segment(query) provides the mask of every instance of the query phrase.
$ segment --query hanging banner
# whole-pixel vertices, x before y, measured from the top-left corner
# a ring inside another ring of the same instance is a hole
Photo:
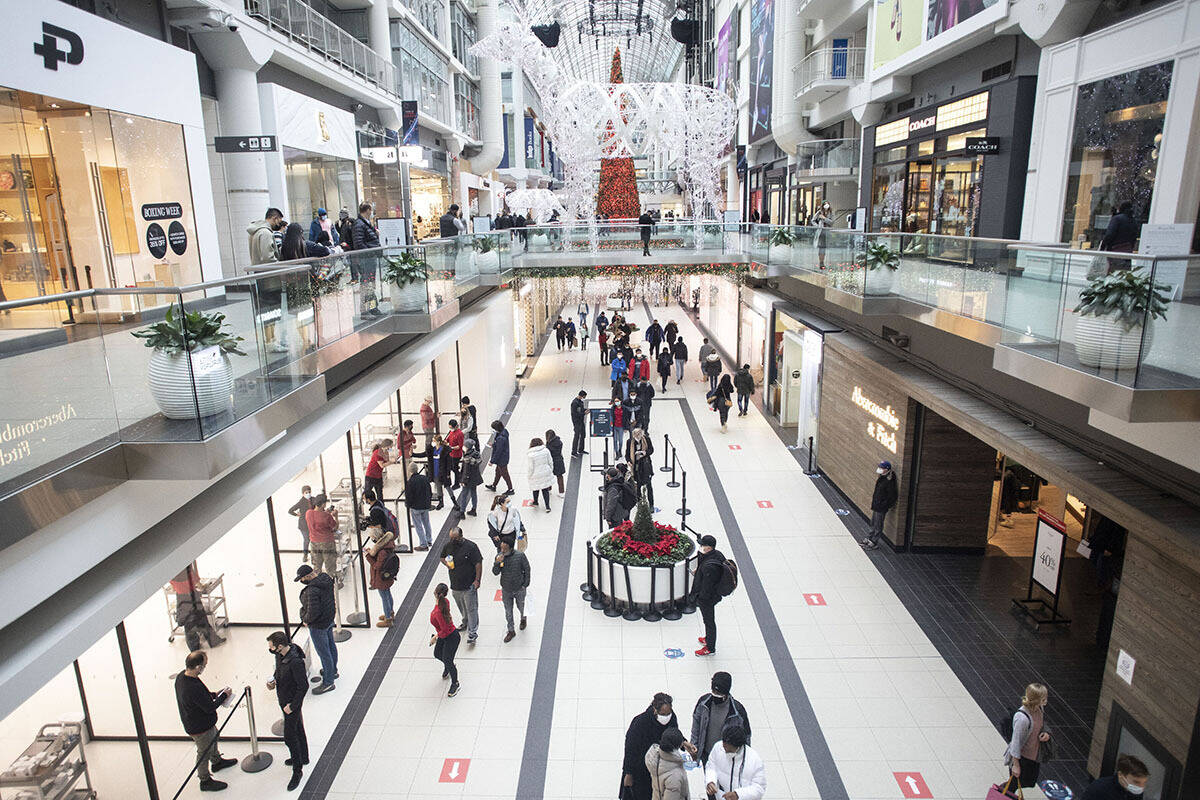
[[[407,101],[402,101],[402,144],[406,146],[419,145],[419,129],[418,124],[419,114],[417,101]]]
[[[734,88],[731,69],[732,62],[731,55],[731,45],[733,17],[731,14],[720,28],[718,34],[716,48],[715,87],[718,92],[727,93],[730,97],[734,96]]]
[[[498,168],[507,170],[510,166],[510,136],[511,114],[504,114],[502,128],[504,145],[502,158]]]
[[[750,130],[749,141],[754,142],[770,135],[772,106],[774,31],[774,12],[775,0],[754,0],[751,10],[750,95]]]
[[[531,116],[527,115],[524,118],[524,146],[525,164],[526,168],[536,168],[535,130],[534,121]]]

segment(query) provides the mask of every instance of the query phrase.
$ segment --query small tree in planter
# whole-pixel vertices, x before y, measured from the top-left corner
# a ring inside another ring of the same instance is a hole
[[[476,254],[476,265],[480,273],[497,273],[499,269],[499,254],[491,236],[486,234],[476,238],[473,244]]]
[[[858,265],[864,269],[864,295],[887,295],[892,293],[895,274],[900,265],[900,253],[892,249],[884,241],[877,241],[868,245],[856,260]]]
[[[793,254],[793,247],[798,238],[790,229],[783,227],[778,227],[773,229],[768,238],[768,262],[771,263],[771,248],[775,249],[778,255],[778,261],[789,264],[791,263]]]
[[[389,294],[393,313],[424,311],[426,295],[425,284],[429,271],[429,266],[427,262],[406,250],[399,256],[386,256],[383,276],[389,287]]]
[[[247,355],[239,346],[244,339],[225,331],[225,314],[197,311],[176,313],[172,303],[161,321],[131,334],[155,350],[149,361],[148,380],[150,391],[164,416],[170,419],[193,419],[219,413],[231,406],[233,373],[230,355]]]
[[[1073,310],[1079,314],[1075,327],[1075,346],[1077,358],[1083,365],[1097,368],[1123,370],[1135,368],[1143,354],[1149,350],[1153,336],[1153,328],[1145,329],[1147,320],[1165,319],[1170,286],[1153,280],[1150,275],[1127,269],[1096,277],[1080,292],[1078,305]]]

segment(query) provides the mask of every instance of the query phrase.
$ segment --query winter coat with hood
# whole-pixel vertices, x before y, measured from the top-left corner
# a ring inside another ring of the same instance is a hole
[[[498,431],[494,435],[489,463],[499,466],[508,466],[510,459],[510,449],[509,434],[507,430],[502,428]]]
[[[606,482],[604,487],[603,504],[603,513],[606,524],[611,528],[625,520],[627,513],[622,503],[623,487],[623,482],[620,478]]]
[[[739,394],[748,395],[753,393],[755,389],[755,382],[748,369],[741,368],[735,374],[733,380],[734,386]]]
[[[528,467],[527,471],[530,491],[535,491],[551,488],[554,483],[553,460],[549,450],[543,444],[530,448],[527,458]]]
[[[658,721],[654,710],[651,706],[633,718],[626,732],[622,772],[632,776],[631,796],[639,799],[651,797],[651,776],[645,761],[645,756],[652,745],[660,742],[664,732],[669,728],[678,728],[677,716],[673,711],[666,725]]]
[[[710,354],[702,360],[702,371],[706,376],[719,375],[722,370],[722,364],[719,355],[714,352]]]
[[[681,340],[677,340],[672,346],[672,353],[675,360],[686,362],[688,359],[688,349],[685,343]]]
[[[563,440],[556,435],[553,439],[547,439],[546,446],[551,455],[552,459],[553,474],[556,476],[564,475],[566,472],[565,464],[562,453],[563,449]]]
[[[386,590],[391,588],[397,579],[395,574],[385,578],[384,568],[390,556],[395,552],[395,548],[390,539],[393,535],[385,532],[384,537],[389,538],[388,542],[376,548],[365,548],[362,555],[370,566],[370,588],[377,590]]]
[[[278,253],[274,233],[268,221],[264,219],[251,223],[247,229],[249,237],[249,255],[253,265],[268,263],[278,260]]]
[[[708,728],[713,706],[715,700],[711,692],[702,696],[697,702],[693,714],[691,743],[702,753],[709,753],[716,742],[707,741]],[[751,729],[745,707],[730,694],[727,701],[729,705],[722,730],[734,724],[740,725],[745,732],[747,744],[751,742]]]
[[[718,550],[714,549],[707,553],[701,553],[698,557],[692,592],[697,601],[714,604],[722,599],[719,588],[724,568],[725,556]]]
[[[610,381],[616,381],[622,374],[626,373],[627,368],[627,364],[624,358],[619,355],[612,359],[610,364],[611,368],[611,372]]]
[[[669,345],[673,345],[678,335],[678,327],[675,322],[671,321],[664,327],[664,337]]]
[[[705,783],[715,783],[718,788],[718,797],[728,792],[736,792],[739,800],[760,800],[765,796],[766,785],[764,764],[759,754],[747,744],[734,753],[725,752],[723,743],[717,742],[712,746],[705,771]]]
[[[301,610],[300,617],[302,622],[310,628],[323,629],[333,625],[336,611],[334,595],[334,582],[332,577],[326,573],[322,572],[306,584],[300,593]]]
[[[668,752],[662,751],[659,744],[652,744],[645,756],[645,764],[649,772],[653,800],[688,800],[689,796],[687,775],[683,755],[679,750]]]

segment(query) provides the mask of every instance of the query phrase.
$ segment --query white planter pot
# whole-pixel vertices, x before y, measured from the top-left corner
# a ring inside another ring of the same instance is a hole
[[[482,252],[476,253],[476,266],[480,274],[495,274],[499,272],[499,252],[493,249],[487,252]]]
[[[896,270],[885,267],[865,270],[865,279],[864,294],[870,296],[890,295],[893,291]]]
[[[771,245],[768,251],[768,263],[773,264],[784,264],[791,265],[793,257],[793,247],[789,245]]]
[[[332,293],[318,296],[314,304],[318,339],[318,346],[325,346],[349,334],[353,329],[354,301],[353,292],[345,289]]]
[[[1087,314],[1076,317],[1074,336],[1076,355],[1082,365],[1095,368],[1118,370],[1127,370],[1136,368],[1143,353],[1143,325],[1136,325],[1127,332],[1122,324],[1113,316],[1098,316]],[[1153,338],[1153,327],[1145,335],[1145,351],[1149,351]]]
[[[148,382],[151,393],[164,416],[170,419],[195,419],[198,411],[201,418],[228,410],[232,404],[233,370],[229,357],[223,353],[213,359],[197,356],[195,377],[188,355],[172,354],[156,350],[151,356],[148,367]]]
[[[658,566],[654,567],[628,566],[611,561],[593,549],[592,554],[593,582],[604,597],[622,602],[630,602],[645,609],[652,604],[659,609],[665,608],[671,600],[671,577],[674,573],[674,600],[678,603],[684,601],[692,584],[691,570],[694,566],[699,551],[694,550],[687,560],[678,562],[672,566]],[[653,602],[651,587],[653,572]],[[628,585],[626,581],[626,570],[628,574]]]
[[[394,283],[389,283],[389,297],[393,313],[428,313],[426,284],[421,281],[414,281],[401,288]]]

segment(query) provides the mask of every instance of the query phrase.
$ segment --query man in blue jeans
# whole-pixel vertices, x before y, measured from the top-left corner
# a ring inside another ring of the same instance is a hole
[[[314,695],[323,694],[336,688],[334,682],[338,676],[337,667],[338,654],[333,632],[336,609],[334,593],[335,587],[333,578],[327,573],[315,571],[311,565],[303,564],[297,570],[295,581],[306,584],[300,593],[300,619],[309,629],[311,640],[321,662],[321,685],[312,691]]]
[[[426,551],[431,547],[432,538],[430,520],[430,513],[432,498],[432,488],[429,478],[421,471],[415,463],[410,463],[408,467],[408,477],[406,482],[404,499],[414,526],[417,531],[419,543],[413,550]]]

